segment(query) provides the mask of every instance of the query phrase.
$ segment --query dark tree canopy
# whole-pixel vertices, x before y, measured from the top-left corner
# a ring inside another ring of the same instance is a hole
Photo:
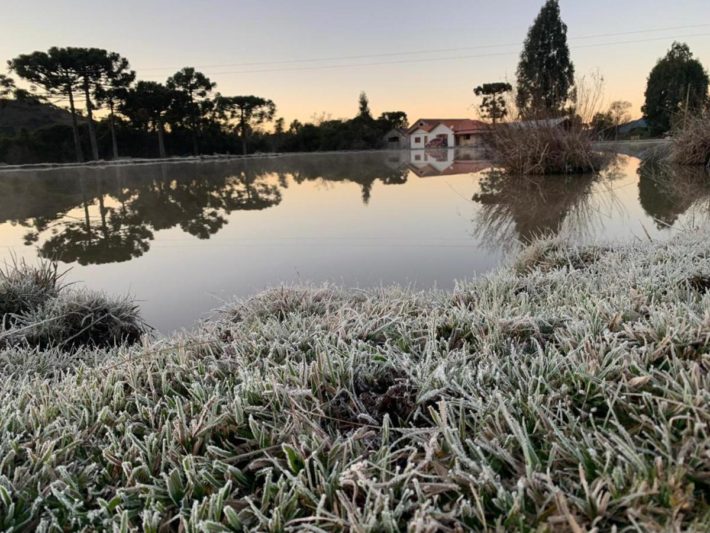
[[[406,129],[408,126],[408,118],[406,113],[401,111],[392,111],[390,112],[384,112],[379,116],[378,121],[383,125],[382,130],[387,131],[393,129]]]
[[[547,0],[528,32],[517,70],[517,92],[516,103],[521,116],[546,117],[562,114],[571,95],[574,82],[574,69],[570,56],[567,40],[567,27],[561,19],[558,0]]]
[[[63,49],[72,59],[74,67],[81,80],[81,88],[84,95],[85,105],[87,116],[87,123],[89,130],[89,137],[93,159],[99,159],[98,144],[96,134],[93,114],[94,106],[92,99],[92,94],[95,94],[97,87],[100,87],[106,78],[107,74],[111,69],[111,60],[107,51],[103,49],[95,48],[85,48],[70,47]]]
[[[246,96],[220,97],[219,105],[224,114],[237,121],[237,128],[241,135],[243,155],[247,153],[247,139],[251,130],[253,127],[273,120],[276,112],[276,106],[272,100],[250,95]]]
[[[506,105],[505,95],[512,91],[512,87],[509,83],[503,82],[496,82],[494,83],[486,83],[474,88],[475,95],[482,97],[482,101],[479,107],[481,112],[481,117],[491,120],[494,124],[498,121],[503,119],[507,116],[508,112]]]
[[[33,84],[42,87],[49,95],[58,95],[67,98],[69,102],[72,124],[73,141],[76,160],[82,162],[84,158],[78,128],[77,112],[75,106],[74,93],[80,86],[82,79],[77,67],[76,57],[66,48],[51,47],[47,52],[36,51],[30,54],[23,54],[9,61],[9,66],[17,75]]]
[[[16,89],[14,80],[10,77],[6,75],[0,74],[0,98],[4,98],[9,96],[14,93],[15,89]]]
[[[173,92],[162,84],[151,81],[139,81],[126,95],[125,101],[122,106],[121,110],[136,126],[143,127],[149,126],[156,127],[172,104]]]
[[[702,109],[708,101],[708,75],[699,61],[694,58],[687,44],[674,42],[666,56],[660,59],[652,70],[648,78],[643,111],[653,134],[659,134],[670,130],[674,116],[686,110],[691,113]]]
[[[326,114],[315,116],[308,122],[293,121],[289,128],[283,119],[276,121],[272,133],[260,125],[274,120],[276,106],[273,101],[259,96],[225,97],[213,91],[216,84],[192,67],[183,68],[170,77],[164,85],[154,82],[136,82],[136,75],[126,58],[117,53],[98,48],[54,47],[46,51],[22,55],[9,62],[10,70],[29,83],[32,92],[14,87],[9,76],[0,76],[0,97],[41,104],[70,104],[71,124],[59,109],[45,127],[19,134],[14,126],[3,128],[11,133],[0,138],[0,162],[24,163],[83,161],[86,148],[94,159],[112,154],[114,159],[119,158],[119,140],[124,157],[155,157],[157,147],[160,157],[165,157],[167,145],[172,155],[184,156],[193,153],[229,153],[255,151],[318,151],[375,149],[383,146],[386,133],[393,129],[407,129],[408,117],[403,111],[387,111],[374,118],[365,91],[359,95],[357,111],[351,119],[334,119]],[[82,112],[76,108],[77,94],[82,101]],[[38,109],[37,115],[47,115],[43,109]],[[155,135],[158,141],[157,146],[152,143]]]
[[[189,122],[193,143],[193,151],[196,156],[199,152],[198,136],[200,128],[198,122],[198,116],[200,113],[200,104],[217,85],[206,76],[192,67],[185,67],[169,78],[166,83],[167,87],[177,93],[181,93],[183,97],[175,100],[176,105],[174,111],[178,116],[183,117]]]
[[[121,107],[122,113],[130,119],[136,126],[145,128],[152,127],[158,136],[158,140],[160,157],[165,158],[166,154],[164,139],[164,120],[165,115],[172,105],[174,98],[174,91],[159,83],[150,81],[139,81],[134,88],[127,92]]]

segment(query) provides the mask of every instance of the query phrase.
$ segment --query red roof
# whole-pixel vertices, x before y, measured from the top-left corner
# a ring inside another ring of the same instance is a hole
[[[488,124],[479,120],[473,120],[469,118],[421,118],[414,123],[407,132],[412,133],[420,129],[429,132],[441,124],[452,130],[455,133],[468,133],[479,132],[487,128]]]
[[[451,129],[455,134],[472,133],[477,133],[486,129],[488,125],[485,123],[477,120],[467,119],[419,119],[409,128],[408,133],[412,133],[418,129],[421,129],[427,132],[432,130],[440,124],[442,124]]]

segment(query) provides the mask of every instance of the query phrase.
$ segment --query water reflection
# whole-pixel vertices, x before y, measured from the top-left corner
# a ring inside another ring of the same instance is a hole
[[[657,228],[661,229],[669,227],[675,224],[679,217],[693,209],[697,209],[700,216],[706,217],[710,211],[710,177],[704,167],[677,167],[661,164],[647,163],[643,162],[639,165],[638,176],[639,201],[644,210],[654,219]]]
[[[227,225],[229,214],[235,211],[263,210],[278,205],[290,180],[298,184],[318,180],[328,183],[352,181],[360,186],[363,204],[369,202],[373,184],[378,181],[386,185],[403,185],[409,173],[398,157],[394,163],[380,155],[347,154],[303,157],[259,159],[232,162],[182,163],[96,168],[65,168],[37,171],[6,172],[0,176],[0,223],[9,222],[28,228],[23,240],[26,245],[37,244],[40,257],[85,265],[128,261],[149,251],[154,232],[178,227],[184,232],[200,239],[208,239]]]
[[[605,224],[615,209],[619,211],[619,218],[623,218],[631,207],[627,199],[620,197],[618,190],[630,185],[629,180],[637,181],[639,205],[647,215],[653,219],[659,231],[673,226],[679,218],[694,209],[699,217],[707,218],[710,211],[710,178],[703,168],[645,164],[621,155],[599,173],[570,177],[559,176],[531,177],[508,176],[494,169],[481,172],[479,191],[473,195],[473,200],[481,205],[474,218],[474,232],[487,246],[495,248],[508,248],[517,243],[525,244],[536,238],[561,234],[576,241],[590,240],[595,237],[605,237],[604,233],[619,232],[619,228],[605,228]],[[631,176],[633,164],[638,178]]]
[[[409,152],[406,167],[419,177],[426,177],[474,173],[487,169],[490,165],[488,160],[483,158],[487,155],[483,152],[442,149],[428,149]]]
[[[264,210],[278,206],[290,184],[320,183],[333,187],[345,182],[359,185],[361,200],[366,206],[371,200],[374,184],[401,186],[420,178],[462,175],[471,177],[469,189],[462,193],[473,200],[474,237],[489,248],[506,249],[513,243],[525,243],[542,235],[566,234],[579,239],[599,233],[600,212],[618,206],[622,212],[629,206],[615,195],[616,183],[631,179],[638,185],[638,204],[655,221],[658,229],[666,228],[694,206],[707,213],[710,207],[710,181],[702,169],[653,166],[621,155],[601,173],[566,178],[558,176],[530,179],[507,176],[490,168],[480,152],[442,150],[402,152],[309,155],[224,162],[181,163],[99,168],[62,168],[45,171],[4,172],[0,174],[0,224],[7,221],[25,228],[24,244],[37,247],[39,256],[82,265],[126,262],[148,253],[157,232],[176,228],[202,241],[220,232],[229,222],[231,212]],[[399,210],[406,209],[407,187],[403,187],[402,201],[390,214],[395,221]]]
[[[497,171],[493,170],[485,173],[480,182],[480,192],[473,195],[473,200],[481,204],[476,221],[477,234],[489,244],[497,245],[519,241],[525,243],[541,236],[557,235],[566,219],[574,212],[577,216],[575,227],[582,233],[588,218],[587,202],[591,194],[592,187],[599,177],[591,174],[569,178],[557,176],[534,178],[524,178],[506,175]]]

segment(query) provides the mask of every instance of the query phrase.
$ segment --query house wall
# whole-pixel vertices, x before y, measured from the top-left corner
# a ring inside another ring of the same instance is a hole
[[[419,129],[415,130],[410,136],[410,149],[422,149],[426,147],[426,144],[435,138],[439,135],[446,135],[448,147],[455,147],[455,138],[452,130],[444,125],[439,123],[434,129],[429,132]]]
[[[453,132],[450,128],[440,123],[437,127],[432,130],[429,134],[429,140],[433,139],[440,135],[446,135],[447,141],[447,147],[452,148],[455,146],[455,137]]]
[[[425,147],[425,136],[428,136],[428,133],[420,129],[418,129],[409,135],[410,145],[410,149],[421,149]]]
[[[473,147],[482,145],[482,139],[481,134],[463,134],[459,135],[456,135],[456,146],[467,147]]]

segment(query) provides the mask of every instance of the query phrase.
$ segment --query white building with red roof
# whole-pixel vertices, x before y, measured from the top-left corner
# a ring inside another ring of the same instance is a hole
[[[474,146],[480,143],[482,135],[487,131],[488,125],[481,121],[469,119],[418,119],[407,131],[409,138],[409,147],[413,149],[436,148],[452,148],[462,146]]]

